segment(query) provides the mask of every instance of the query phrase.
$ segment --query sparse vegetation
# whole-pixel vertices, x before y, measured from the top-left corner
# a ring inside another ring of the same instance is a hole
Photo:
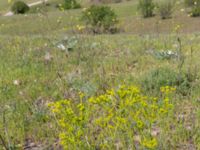
[[[164,0],[161,0],[158,4],[158,10],[160,15],[162,19],[167,19],[172,17],[173,10],[175,3],[175,1],[173,0],[166,0],[168,1]]]
[[[169,19],[164,20],[159,16],[158,5],[161,1],[151,1],[155,6],[155,13],[152,5],[154,17],[144,19],[138,10],[139,0],[129,1],[123,0],[120,4],[110,3],[103,4],[97,0],[93,15],[89,10],[93,7],[91,1],[76,1],[84,8],[67,10],[63,8],[64,0],[49,0],[43,4],[37,0],[24,0],[30,7],[30,11],[24,15],[15,15],[8,11],[14,2],[7,3],[3,0],[0,1],[0,57],[0,150],[43,149],[67,150],[80,149],[134,149],[173,150],[200,149],[200,119],[199,115],[200,99],[200,68],[199,64],[200,50],[200,27],[199,29],[200,19],[192,17],[191,10],[196,7],[192,5],[185,7],[184,1],[176,1]],[[117,27],[121,32],[114,32]],[[86,19],[82,16],[86,15]]]

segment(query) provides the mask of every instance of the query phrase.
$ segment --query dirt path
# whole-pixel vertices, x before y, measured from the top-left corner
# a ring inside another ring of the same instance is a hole
[[[28,4],[29,7],[35,6],[46,2],[49,0],[41,0],[33,3]],[[14,13],[10,11],[8,12],[3,16],[13,16],[14,14]]]

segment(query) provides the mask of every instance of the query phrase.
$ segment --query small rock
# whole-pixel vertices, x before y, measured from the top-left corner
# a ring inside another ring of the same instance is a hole
[[[45,61],[46,62],[50,62],[53,58],[53,57],[48,51],[44,57]]]
[[[17,86],[20,85],[20,81],[19,80],[15,80],[14,79],[13,84]]]

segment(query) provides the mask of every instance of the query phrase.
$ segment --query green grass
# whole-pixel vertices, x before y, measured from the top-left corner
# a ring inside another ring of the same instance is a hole
[[[74,36],[70,30],[79,24],[83,24],[79,20],[81,10],[72,10],[63,12],[50,8],[48,13],[40,14],[35,14],[19,15],[8,17],[0,17],[0,106],[0,134],[8,145],[17,147],[21,150],[27,139],[39,145],[41,144],[49,149],[58,137],[59,129],[54,118],[47,107],[47,103],[67,98],[76,99],[79,91],[83,92],[88,96],[103,94],[106,90],[124,83],[128,85],[136,85],[142,88],[144,94],[149,96],[158,95],[158,91],[151,89],[145,90],[145,78],[154,85],[155,79],[151,78],[152,72],[161,68],[168,68],[177,73],[192,75],[189,88],[186,84],[186,94],[181,92],[177,91],[172,100],[175,110],[159,127],[159,135],[156,136],[159,142],[159,149],[187,149],[191,148],[200,149],[199,141],[200,115],[199,107],[200,93],[199,94],[200,82],[199,78],[200,74],[199,68],[200,46],[199,42],[200,38],[198,25],[199,23],[199,18],[189,18],[185,12],[176,11],[171,19],[162,21],[158,16],[148,19],[144,19],[137,15],[137,10],[136,1],[131,1],[118,4],[110,4],[118,15],[120,21],[119,25],[124,31],[114,35],[104,34],[99,35],[75,34],[77,43],[72,50],[67,53],[61,50],[57,47],[56,43],[63,40],[66,36],[70,37]],[[179,53],[179,44],[176,37],[180,37],[182,45],[181,49],[184,56],[184,62],[181,68],[179,59],[161,59],[157,57],[151,52],[159,52],[163,50],[171,50]],[[178,23],[182,26],[179,32],[172,32]],[[7,7],[7,4],[2,1],[1,6]],[[0,141],[0,149],[2,149],[2,141]],[[50,55],[50,59],[45,58]],[[175,86],[179,86],[178,82]]]
[[[18,15],[10,17],[0,17],[0,33],[4,35],[9,34],[18,35],[47,34],[60,34],[69,32],[73,29],[76,29],[76,25],[83,24],[80,20],[81,12],[82,9],[70,10],[63,12],[59,11],[55,6],[55,1],[49,6],[42,9],[45,9],[39,12],[41,13],[31,14],[23,15]],[[199,29],[198,26],[200,22],[199,18],[188,17],[186,12],[180,12],[182,6],[178,6],[176,10],[173,15],[172,19],[161,20],[159,16],[154,17],[146,19],[141,18],[137,9],[137,1],[128,1],[130,2],[125,2],[117,4],[110,4],[118,16],[119,18],[119,27],[124,33],[141,34],[160,34],[173,33],[177,25],[180,25],[181,27],[179,30],[180,33],[199,33]],[[32,11],[36,11],[34,10],[38,7],[34,7]],[[44,25],[46,30],[43,29]]]
[[[9,5],[7,1],[5,0],[3,1],[1,1],[0,9],[1,11],[7,9]]]
[[[122,83],[140,85],[140,81],[143,75],[161,66],[168,66],[173,70],[177,70],[178,63],[174,60],[159,60],[146,53],[146,50],[153,48],[158,50],[168,48],[172,48],[172,44],[176,44],[176,37],[171,35],[158,37],[149,37],[147,36],[141,37],[130,35],[104,35],[93,37],[86,37],[79,42],[82,46],[77,45],[77,47],[67,55],[52,44],[63,37],[50,36],[52,37],[14,37],[10,38],[6,36],[1,38],[2,43],[0,56],[1,60],[1,70],[3,71],[0,76],[1,82],[0,86],[1,90],[0,98],[2,107],[1,111],[5,111],[6,125],[11,143],[23,143],[25,138],[32,138],[32,140],[45,143],[47,139],[54,139],[57,131],[53,122],[53,118],[49,118],[49,113],[46,106],[48,102],[65,98],[73,98],[79,90],[85,92],[88,96],[96,94]],[[199,80],[196,80],[191,94],[186,97],[182,97],[179,93],[173,99],[173,103],[177,109],[177,117],[186,111],[188,111],[186,119],[190,120],[190,115],[196,118],[194,122],[183,122],[181,129],[175,124],[174,131],[168,131],[165,136],[172,136],[170,132],[175,132],[172,139],[169,141],[168,146],[173,148],[182,144],[189,144],[192,139],[195,146],[196,139],[189,138],[197,136],[195,131],[198,127],[198,109],[199,104],[197,100],[199,99]],[[188,69],[190,60],[190,56],[189,47],[191,46],[188,42],[192,36],[182,36],[183,48],[184,54],[186,58],[184,67],[184,71]],[[198,59],[200,54],[198,50],[200,46],[198,42],[199,36],[191,43],[194,48],[193,60],[192,64],[198,66]],[[50,53],[53,59],[48,62],[44,59],[46,53]],[[184,131],[187,124],[193,129],[187,135]],[[14,84],[15,80],[19,81],[19,85]],[[184,105],[184,103],[189,103],[189,105]],[[181,107],[186,107],[186,109],[181,109]],[[170,121],[165,123],[170,125]],[[2,121],[0,125],[5,125]],[[96,47],[93,46],[95,41]],[[3,131],[3,126],[0,127]],[[178,133],[182,131],[184,133]]]

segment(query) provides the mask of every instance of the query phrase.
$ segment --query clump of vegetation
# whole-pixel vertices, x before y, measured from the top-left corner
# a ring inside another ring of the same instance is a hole
[[[99,2],[106,4],[113,3],[119,3],[123,1],[121,0],[100,0]]]
[[[182,72],[183,73],[179,73],[167,67],[161,67],[163,68],[158,68],[149,72],[149,73],[144,75],[143,79],[141,79],[141,83],[144,90],[149,92],[149,91],[158,93],[157,92],[159,91],[160,87],[165,86],[172,86],[177,88],[177,92],[178,92],[183,95],[186,95],[190,93],[191,84],[193,79],[190,79],[190,78],[189,74]]]
[[[113,0],[114,3],[118,3],[122,2],[122,0]]]
[[[185,0],[185,4],[187,7],[191,7],[190,15],[193,17],[197,17],[200,16],[200,0]]]
[[[174,0],[169,0],[165,1],[167,0],[163,0],[159,2],[158,5],[158,10],[160,15],[162,19],[167,19],[172,17],[173,10],[174,4]]]
[[[194,4],[200,0],[185,0],[185,5],[190,7],[196,5]]]
[[[197,2],[199,3],[195,3],[197,4],[193,6],[191,11],[191,15],[192,17],[196,17],[200,16],[200,2]]]
[[[117,89],[113,89],[109,90],[104,94],[97,96],[89,98],[84,97],[84,93],[80,93],[80,97],[78,101],[67,100],[63,100],[48,104],[49,105],[57,120],[59,125],[62,129],[59,135],[62,144],[65,149],[129,149],[127,148],[135,149],[136,145],[141,149],[156,149],[158,145],[158,142],[155,136],[152,135],[151,131],[152,127],[158,125],[162,118],[167,116],[168,112],[172,110],[173,106],[171,103],[170,95],[176,89],[171,87],[161,87],[162,97],[150,97],[142,95],[139,89],[134,86],[130,86],[122,85]]]
[[[106,6],[100,6],[92,5],[91,7],[83,11],[82,18],[82,20],[86,23],[87,27],[89,25],[92,29],[94,33],[111,32],[117,31],[116,30],[116,25],[118,21],[117,16],[113,10],[110,7]]]
[[[14,3],[11,8],[11,11],[15,14],[23,14],[29,11],[30,8],[29,7],[25,2],[21,1],[18,1],[14,2]]]
[[[123,1],[124,0],[91,0],[89,1],[93,4],[106,4],[115,3],[119,3]]]
[[[81,8],[81,5],[75,0],[64,0],[63,8],[66,9],[74,9]]]
[[[153,1],[154,0],[139,0],[139,3],[138,8],[141,12],[141,14],[142,14],[144,18],[151,17],[154,15],[154,11],[155,5]]]
[[[157,51],[153,50],[151,53],[151,55],[158,59],[165,60],[165,59],[168,60],[173,59],[177,59],[178,57],[178,53],[172,50],[165,50]]]

